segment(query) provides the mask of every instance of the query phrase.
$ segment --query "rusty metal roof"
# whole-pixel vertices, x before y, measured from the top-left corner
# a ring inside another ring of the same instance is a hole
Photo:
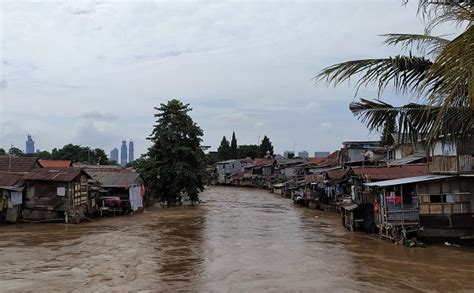
[[[75,168],[71,167],[72,168],[39,168],[31,170],[30,172],[23,176],[24,181],[25,180],[52,181],[69,182],[73,180],[82,173],[86,174],[83,170],[79,168]]]
[[[275,162],[275,159],[271,158],[255,158],[254,163],[252,163],[256,166],[260,166],[272,164]]]
[[[8,156],[0,156],[0,171],[11,172],[26,173],[30,171],[34,168],[38,166],[37,162],[39,158],[33,157],[24,157],[10,156],[6,155]]]
[[[371,180],[386,180],[402,178],[429,175],[428,164],[412,164],[410,165],[384,166],[364,166],[366,167],[358,166],[353,166],[352,169],[355,175],[363,176]]]
[[[347,170],[341,169],[337,169],[335,170],[331,170],[326,173],[328,178],[331,179],[335,179],[339,180],[344,178],[348,172]]]
[[[22,179],[23,175],[24,174],[5,172],[1,172],[0,170],[0,186],[13,186],[15,185]]]
[[[72,162],[69,160],[43,160],[41,159],[37,161],[40,165],[41,166],[45,168],[68,168],[72,166]]]
[[[137,179],[141,178],[139,173],[125,172],[100,171],[91,169],[85,171],[91,176],[93,180],[100,182],[101,186],[106,187],[113,187],[126,188],[133,185],[142,182],[137,182]]]

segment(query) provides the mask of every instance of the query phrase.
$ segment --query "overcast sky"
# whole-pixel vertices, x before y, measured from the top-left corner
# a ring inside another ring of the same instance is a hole
[[[360,58],[383,57],[399,53],[399,48],[385,47],[381,33],[423,33],[423,22],[416,12],[416,1],[404,7],[399,0],[359,1],[355,0],[339,1],[186,1],[72,1],[26,2],[16,1],[1,1],[0,147],[8,148],[12,144],[24,150],[27,132],[32,135],[39,149],[46,150],[72,143],[103,148],[107,154],[124,139],[135,141],[136,156],[145,152],[150,142],[144,139],[152,132],[154,107],[172,98],[179,98],[193,107],[191,115],[204,131],[204,143],[216,149],[224,134],[229,138],[235,130],[239,144],[252,144],[265,135],[269,136],[279,154],[288,149],[306,150],[311,154],[317,150],[331,151],[340,147],[341,141],[377,138],[379,134],[372,134],[348,111],[348,105],[354,98],[353,86],[335,88],[314,83],[313,76],[324,67],[342,61]],[[402,103],[408,99],[390,94],[384,98]],[[360,97],[376,97],[373,88],[361,92]]]

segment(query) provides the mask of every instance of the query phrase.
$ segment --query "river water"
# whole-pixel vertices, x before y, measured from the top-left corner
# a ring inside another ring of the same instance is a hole
[[[204,203],[194,207],[154,208],[131,216],[102,219],[81,225],[47,224],[25,224],[0,227],[0,291],[35,291],[175,291],[250,292],[271,291],[275,292],[354,291],[474,291],[474,249],[430,245],[426,248],[409,248],[394,245],[365,234],[347,232],[341,225],[338,215],[295,206],[289,200],[262,190],[224,187],[214,187],[201,194]]]

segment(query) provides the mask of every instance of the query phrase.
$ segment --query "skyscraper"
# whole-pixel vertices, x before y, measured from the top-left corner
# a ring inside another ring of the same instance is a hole
[[[121,159],[120,163],[123,167],[124,166],[127,164],[127,143],[124,139],[122,142],[121,149]]]
[[[110,153],[110,161],[113,161],[117,163],[119,162],[118,156],[119,158],[119,152],[117,148],[114,148]]]
[[[134,145],[133,141],[130,141],[129,144],[129,156],[128,158],[129,162],[133,162],[134,160]]]
[[[28,134],[27,136],[26,147],[26,151],[25,149],[26,154],[33,154],[35,152],[34,141],[32,139],[31,135]]]

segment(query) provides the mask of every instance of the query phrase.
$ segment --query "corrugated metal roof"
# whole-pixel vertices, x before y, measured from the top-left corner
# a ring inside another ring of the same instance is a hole
[[[371,180],[388,180],[402,178],[420,176],[428,175],[429,173],[428,164],[413,164],[411,165],[389,166],[353,166],[352,169],[354,174],[366,177]]]
[[[120,172],[104,171],[98,171],[90,169],[85,171],[91,176],[93,180],[99,181],[103,187],[116,187],[125,188],[132,185],[137,183],[136,180],[141,177],[139,173]]]
[[[254,162],[252,163],[256,166],[259,166],[273,164],[275,161],[275,159],[271,158],[255,158]]]
[[[426,158],[426,156],[412,155],[399,159],[389,160],[387,163],[387,165],[394,165],[392,166],[399,165],[404,165],[416,162],[416,161],[420,161]]]
[[[22,179],[23,175],[23,174],[14,173],[4,172],[0,172],[0,186],[13,186],[15,185]]]
[[[327,175],[329,179],[339,179],[337,180],[343,179],[348,172],[347,170],[342,169],[338,169],[336,170],[332,170],[327,172]]]
[[[51,181],[69,182],[73,180],[82,173],[86,173],[80,168],[76,168],[70,167],[72,168],[64,168],[60,169],[56,168],[39,168],[31,170],[31,171],[23,176],[24,181],[25,180]]]
[[[371,187],[377,186],[378,187],[383,187],[397,185],[401,185],[420,182],[450,178],[454,177],[456,176],[450,175],[426,175],[424,176],[420,176],[403,178],[391,180],[381,181],[369,183],[364,183],[364,185]]]
[[[67,168],[71,166],[72,164],[73,163],[69,160],[43,160],[41,159],[37,161],[42,167],[47,168]]]
[[[35,168],[37,164],[38,158],[34,157],[26,157],[6,156],[0,156],[0,171],[11,172],[21,172],[26,173],[30,171],[34,168]]]

